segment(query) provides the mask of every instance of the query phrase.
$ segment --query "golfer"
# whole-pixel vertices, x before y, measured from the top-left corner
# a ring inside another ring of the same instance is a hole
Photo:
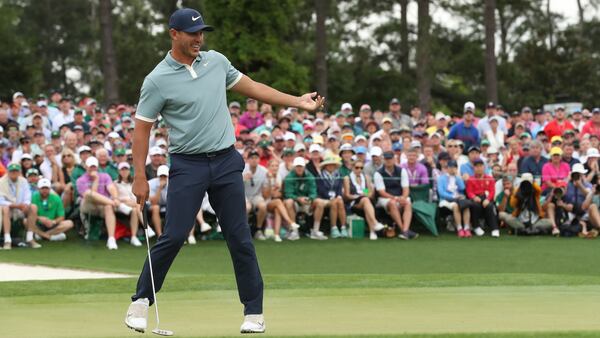
[[[137,109],[133,145],[134,168],[144,168],[151,129],[159,114],[169,128],[171,163],[168,189],[166,222],[163,233],[151,250],[156,289],[160,290],[169,268],[189,234],[206,191],[218,218],[233,261],[240,301],[244,306],[244,319],[241,329],[241,333],[261,333],[266,330],[263,315],[263,283],[246,216],[244,187],[242,174],[245,164],[243,158],[233,147],[235,140],[233,127],[227,105],[226,89],[230,89],[242,95],[275,105],[291,106],[310,111],[322,106],[324,99],[313,92],[297,97],[282,93],[266,85],[254,81],[234,68],[225,56],[215,51],[201,52],[205,31],[212,31],[213,27],[206,25],[200,13],[194,9],[185,8],[174,11],[169,20],[169,33],[171,40],[171,49],[162,60],[144,80]],[[146,260],[137,284],[137,289],[127,313],[125,321],[128,327],[143,332],[147,326],[148,307],[153,304],[152,289],[148,260]],[[135,170],[133,192],[139,204],[143,205],[148,198],[149,188],[144,170]]]

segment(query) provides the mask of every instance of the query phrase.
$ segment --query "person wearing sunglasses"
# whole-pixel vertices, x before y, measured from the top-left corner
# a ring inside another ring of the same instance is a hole
[[[381,230],[385,227],[375,218],[375,210],[371,200],[374,198],[375,192],[370,177],[364,174],[364,170],[365,166],[363,161],[357,160],[352,165],[352,171],[348,176],[344,177],[343,186],[343,193],[344,199],[352,212],[366,219],[370,231],[369,236],[369,240],[377,240],[378,237],[376,232]]]
[[[317,188],[318,196],[325,201],[325,207],[330,209],[331,238],[347,238],[349,236],[346,224],[346,211],[342,196],[342,176],[340,172],[341,158],[335,155],[328,155],[320,165],[322,169],[321,173],[317,181]],[[341,224],[338,230],[338,219]]]

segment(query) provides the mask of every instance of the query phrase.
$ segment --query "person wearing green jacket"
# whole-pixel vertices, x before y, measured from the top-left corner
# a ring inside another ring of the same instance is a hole
[[[328,238],[320,230],[320,224],[326,203],[326,201],[317,197],[317,188],[314,176],[305,170],[306,160],[302,157],[296,157],[293,162],[293,168],[284,180],[284,191],[285,205],[291,218],[295,220],[297,212],[302,212],[309,215],[314,211],[313,219],[314,219],[313,227],[310,233],[310,239],[325,240]]]

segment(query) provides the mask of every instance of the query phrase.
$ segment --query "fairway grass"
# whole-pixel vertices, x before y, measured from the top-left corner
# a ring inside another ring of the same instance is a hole
[[[257,250],[265,282],[265,314],[267,322],[267,336],[340,337],[594,337],[600,336],[600,322],[595,320],[600,309],[600,263],[594,259],[598,251],[599,242],[573,239],[505,237],[495,241],[488,238],[463,240],[448,236],[437,238],[424,236],[417,241],[382,240],[375,243],[367,241],[350,241],[257,243]],[[143,337],[124,327],[123,318],[136,282],[135,278],[113,280],[31,281],[0,283],[0,337]],[[229,255],[223,242],[211,241],[184,248],[175,262],[159,296],[162,327],[175,331],[178,337],[220,337],[237,336],[242,317]],[[144,250],[122,244],[118,252],[108,252],[100,242],[89,244],[76,239],[62,243],[46,243],[41,250],[14,250],[0,253],[0,262],[14,262],[127,273],[137,275],[145,257]],[[154,323],[154,315],[150,312],[150,329]]]

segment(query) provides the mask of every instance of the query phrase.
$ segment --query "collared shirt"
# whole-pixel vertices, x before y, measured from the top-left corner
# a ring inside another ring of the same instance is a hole
[[[113,182],[110,176],[105,173],[97,172],[98,178],[98,185],[97,192],[102,195],[110,198],[111,196],[107,188]],[[90,175],[86,171],[86,173],[77,179],[76,183],[77,189],[79,194],[83,196],[84,193],[92,187],[92,180]]]
[[[0,196],[0,205],[9,205],[13,203],[18,204],[24,204],[29,205],[31,202],[31,192],[28,181],[22,177],[18,177],[16,182],[12,182],[9,178],[8,181],[10,195],[14,198],[14,202],[9,201],[2,196]]]
[[[252,130],[262,125],[263,125],[264,121],[262,116],[260,112],[256,111],[254,117],[252,117],[249,111],[245,111],[247,112],[243,113],[239,120],[239,124],[246,127],[247,129]]]
[[[169,153],[194,154],[217,151],[231,146],[235,141],[234,131],[227,105],[226,90],[234,86],[242,77],[242,73],[235,69],[225,56],[215,51],[201,52],[191,65],[178,63],[168,51],[166,56],[145,79],[141,89],[140,99],[137,108],[136,119],[148,122],[154,122],[160,114],[169,128]]]

